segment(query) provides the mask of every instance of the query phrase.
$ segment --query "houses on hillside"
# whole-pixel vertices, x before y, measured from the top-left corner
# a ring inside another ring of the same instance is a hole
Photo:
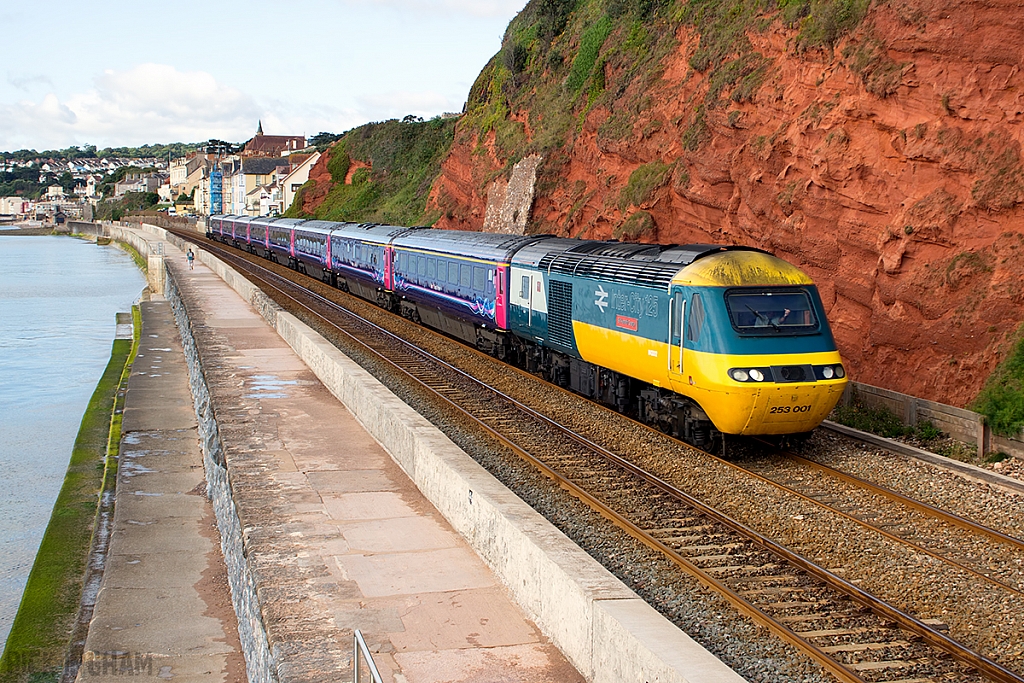
[[[0,197],[0,215],[10,215],[19,218],[51,218],[59,212],[71,218],[91,214],[90,208],[102,199],[101,187],[105,178],[122,169],[133,167],[155,169],[149,173],[125,177],[125,182],[117,183],[117,189],[113,194],[119,197],[127,192],[156,191],[168,181],[167,160],[154,158],[96,158],[62,159],[37,158],[31,159],[12,159],[4,157],[0,159],[0,173],[19,173],[18,177],[49,187],[36,202],[22,196]]]
[[[320,157],[320,152],[307,147],[304,136],[264,135],[260,121],[255,135],[237,152],[226,153],[220,145],[211,145],[205,150],[189,157],[173,161],[171,165],[171,191],[178,195],[191,193],[195,213],[202,215],[217,213],[240,215],[279,215],[290,207],[299,189],[308,179],[310,170]]]

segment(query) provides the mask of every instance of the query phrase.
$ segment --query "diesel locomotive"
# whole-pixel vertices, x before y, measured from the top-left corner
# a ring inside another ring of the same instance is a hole
[[[291,267],[456,338],[698,446],[708,446],[727,435],[799,435],[813,430],[835,406],[848,382],[814,282],[798,268],[760,249],[734,246],[698,245],[672,246],[466,232],[381,225],[260,217],[214,216],[209,220],[208,237]]]

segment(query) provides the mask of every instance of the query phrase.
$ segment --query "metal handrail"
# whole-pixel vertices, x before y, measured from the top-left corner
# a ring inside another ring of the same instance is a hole
[[[383,683],[374,661],[370,653],[360,630],[356,629],[353,635],[353,683],[360,683],[360,652],[364,656],[374,683]]]

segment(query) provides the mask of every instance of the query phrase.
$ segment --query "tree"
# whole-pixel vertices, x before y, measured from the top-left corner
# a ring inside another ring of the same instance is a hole
[[[337,134],[325,132],[320,132],[309,139],[309,144],[316,147],[319,151],[323,152],[328,147],[342,137],[342,134]]]

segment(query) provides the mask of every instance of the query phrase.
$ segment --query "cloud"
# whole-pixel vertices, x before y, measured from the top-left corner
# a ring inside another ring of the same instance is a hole
[[[31,87],[39,85],[47,85],[53,88],[53,83],[51,79],[44,75],[33,75],[15,76],[8,73],[7,80],[8,83],[18,89],[27,92]]]
[[[172,66],[148,63],[123,71],[108,70],[95,79],[95,88],[72,96],[62,103],[53,93],[46,95],[39,103],[27,101],[0,106],[0,148],[59,146],[89,142],[99,145],[130,145],[164,141],[198,141],[213,137],[240,140],[250,136],[261,111],[255,99],[239,90],[219,83],[210,74],[203,72],[180,72]]]
[[[12,104],[0,104],[0,150],[31,148],[39,150],[64,148],[73,145],[95,144],[99,147],[135,146],[148,143],[197,142],[213,138],[242,142],[252,136],[260,119],[267,134],[303,134],[308,137],[322,131],[340,133],[370,121],[400,118],[410,114],[429,118],[442,113],[461,110],[463,102],[434,91],[386,91],[354,98],[352,106],[344,107],[281,99],[260,99],[217,81],[211,74],[200,71],[180,71],[169,65],[145,63],[123,71],[108,70],[93,79],[93,88],[60,100],[53,92],[36,101],[25,100]]]

